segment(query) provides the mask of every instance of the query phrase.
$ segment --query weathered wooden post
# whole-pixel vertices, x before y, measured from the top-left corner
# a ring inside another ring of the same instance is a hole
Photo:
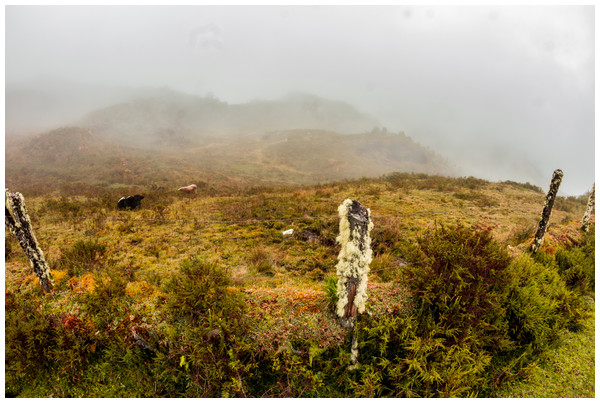
[[[22,194],[18,193],[11,193],[5,188],[5,224],[16,238],[30,261],[31,267],[38,278],[42,288],[45,292],[49,292],[53,284],[48,264],[46,263],[43,252],[39,246],[33,232],[30,218],[27,212]]]
[[[531,252],[535,253],[540,247],[548,225],[554,202],[563,177],[563,171],[559,169],[556,169],[553,174],[549,190],[546,197],[544,206],[539,224],[531,248]]]
[[[594,184],[590,192],[589,196],[586,210],[582,220],[582,227],[583,231],[588,232],[589,228],[589,221],[591,217],[591,215],[595,208],[595,184]]]
[[[364,312],[367,298],[367,276],[372,258],[372,251],[370,245],[371,240],[369,234],[373,227],[370,217],[370,211],[355,200],[346,199],[338,208],[340,219],[339,229],[340,233],[336,240],[341,244],[341,250],[338,256],[338,262],[336,266],[336,271],[338,278],[337,292],[338,300],[336,311],[342,326],[346,329],[354,330],[358,314]],[[352,339],[351,362],[350,370],[358,367],[358,345],[355,331]]]

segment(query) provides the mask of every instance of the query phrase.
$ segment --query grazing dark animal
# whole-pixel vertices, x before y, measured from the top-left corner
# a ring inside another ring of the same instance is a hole
[[[141,195],[136,195],[132,196],[123,197],[118,201],[117,208],[120,209],[128,209],[132,210],[138,207],[141,207],[141,200],[145,197]]]

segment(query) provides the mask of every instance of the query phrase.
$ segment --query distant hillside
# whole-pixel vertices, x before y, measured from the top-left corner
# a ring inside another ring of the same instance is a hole
[[[357,135],[344,135],[333,132],[314,130],[273,131],[200,146],[172,149],[152,150],[123,146],[104,139],[90,128],[66,127],[18,141],[13,140],[6,142],[6,185],[12,187],[51,191],[78,183],[88,186],[112,187],[119,186],[180,186],[193,182],[218,182],[237,186],[266,185],[297,185],[381,175],[396,171],[451,175],[453,171],[441,157],[415,143],[403,134],[388,133],[376,130]]]
[[[78,122],[79,126],[91,128],[99,136],[132,145],[143,147],[188,147],[193,144],[201,145],[231,137],[274,130],[305,129],[315,129],[333,131],[344,134],[358,133],[370,130],[378,124],[375,119],[363,114],[350,105],[342,102],[328,100],[305,94],[292,94],[280,100],[270,101],[255,101],[243,104],[231,105],[215,98],[191,96],[168,90],[164,90],[152,96],[110,106],[91,113]]]
[[[397,171],[451,175],[455,173],[440,156],[414,142],[402,133],[394,134],[378,128],[378,122],[347,103],[329,100],[306,94],[295,93],[278,100],[258,100],[242,104],[232,105],[211,97],[200,97],[184,94],[167,89],[114,89],[103,93],[98,87],[80,87],[63,83],[65,93],[62,98],[56,95],[61,83],[49,87],[40,85],[39,94],[51,94],[46,97],[40,96],[37,105],[25,105],[37,93],[16,89],[7,96],[7,114],[12,122],[16,122],[15,105],[23,105],[22,116],[32,114],[32,121],[45,122],[36,111],[43,110],[45,105],[64,112],[79,99],[86,100],[72,112],[84,110],[99,100],[121,99],[121,101],[86,114],[73,124],[32,136],[7,136],[6,141],[6,185],[49,191],[76,185],[101,187],[138,186],[179,186],[194,182],[217,182],[243,186],[260,184],[275,185],[297,185],[381,175]],[[85,96],[100,96],[95,102]],[[64,104],[51,107],[60,98]]]
[[[403,134],[388,133],[377,130],[361,134],[349,135],[317,130],[291,130],[287,131],[274,131],[266,134],[250,136],[223,144],[214,144],[195,150],[196,158],[204,154],[213,158],[220,171],[237,176],[261,178],[271,182],[291,184],[307,184],[368,176],[373,177],[392,172],[413,172],[450,175],[456,173],[440,156],[422,147]]]
[[[93,185],[107,185],[111,183],[127,183],[127,175],[132,172],[128,167],[129,161],[143,161],[143,154],[133,149],[124,147],[100,138],[89,129],[76,127],[64,127],[31,137],[16,139],[11,139],[6,142],[5,159],[5,182],[7,187],[51,190],[55,190],[66,184],[77,182]]]
[[[91,163],[96,158],[111,155],[121,154],[121,147],[115,144],[103,140],[92,134],[90,129],[75,127],[64,127],[36,136],[28,141],[24,142],[21,146],[21,156],[30,163],[35,163],[63,165]]]

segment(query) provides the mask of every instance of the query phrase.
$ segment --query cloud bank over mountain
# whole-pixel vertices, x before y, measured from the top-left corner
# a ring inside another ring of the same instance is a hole
[[[193,95],[211,95],[229,104],[278,99],[293,91],[346,102],[393,131],[402,131],[418,142],[427,145],[463,168],[465,174],[496,180],[509,179],[532,182],[546,189],[553,169],[562,168],[566,175],[561,189],[568,194],[582,194],[594,183],[594,8],[590,6],[415,6],[118,6],[6,6],[6,88],[41,77],[51,77],[93,85],[117,87],[166,87]],[[15,110],[7,101],[7,123]],[[81,105],[94,103],[81,94]]]

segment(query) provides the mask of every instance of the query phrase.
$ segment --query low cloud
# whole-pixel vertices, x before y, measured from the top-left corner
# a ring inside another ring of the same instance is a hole
[[[45,76],[93,84],[167,87],[200,96],[210,93],[231,104],[278,97],[295,90],[349,103],[377,119],[390,130],[403,132],[447,157],[464,169],[464,174],[499,180],[507,179],[529,181],[546,188],[554,169],[561,168],[565,173],[562,189],[567,194],[581,194],[594,183],[594,10],[592,6],[419,7],[395,6],[30,6],[6,6],[6,85]]]

